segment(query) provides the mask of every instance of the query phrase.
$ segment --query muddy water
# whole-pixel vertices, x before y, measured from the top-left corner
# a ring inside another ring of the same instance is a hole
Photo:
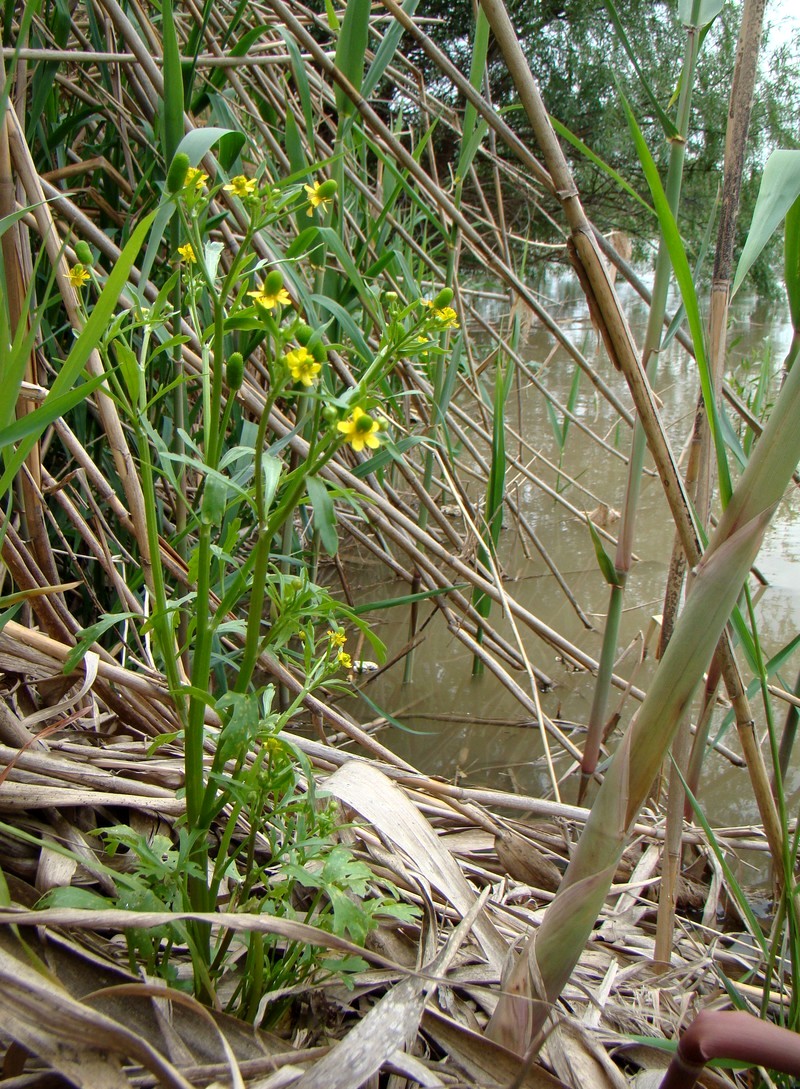
[[[448,631],[438,611],[426,605],[421,612],[425,639],[415,654],[413,683],[404,685],[402,663],[365,686],[367,697],[406,727],[388,726],[383,738],[393,749],[429,773],[440,774],[472,786],[487,785],[528,793],[553,795],[537,726],[494,677],[471,678],[471,656]],[[599,654],[607,593],[586,527],[528,480],[509,477],[509,486],[525,517],[556,563],[594,629],[586,629],[536,551],[509,520],[501,541],[501,558],[509,592],[546,622],[594,657]],[[558,461],[559,451],[541,394],[522,378],[520,394],[507,408],[508,428],[521,427],[527,443],[542,456],[523,455],[522,460],[577,508],[592,511],[601,503],[621,507],[627,466],[570,424],[559,477],[541,458]],[[629,579],[619,649],[618,672],[645,687],[653,661],[636,664],[652,617],[660,613],[673,536],[668,510],[657,477],[644,476],[635,544],[637,558]],[[758,622],[767,653],[773,654],[800,630],[800,506],[796,498],[784,504],[768,534],[757,565],[769,583],[758,598]],[[731,364],[740,382],[754,380],[765,354],[777,375],[791,335],[784,313],[745,300],[737,304],[730,328]],[[523,643],[533,665],[553,679],[553,688],[540,696],[545,713],[563,724],[582,748],[581,724],[588,719],[594,681],[587,673],[568,670],[551,649],[522,628]],[[693,364],[675,341],[661,357],[656,385],[675,451],[683,448],[693,413],[697,386]],[[743,771],[709,760],[702,797],[718,823],[742,824],[757,819]],[[624,385],[598,347],[581,299],[555,281],[543,287],[553,311],[588,358],[597,359],[604,379],[628,406]],[[522,354],[560,402],[566,404],[575,366],[563,352],[556,353],[545,367],[553,342],[540,330],[533,329]],[[612,446],[627,453],[630,432],[583,376],[574,413]],[[356,589],[360,601],[384,599],[407,592],[407,587],[386,581],[379,566],[359,566]],[[408,616],[397,610],[373,615],[374,627],[393,654],[408,637]],[[632,292],[621,289],[636,340],[641,342],[647,314]],[[485,316],[500,323],[504,303],[485,303]],[[491,620],[512,642],[515,636],[495,607]],[[562,774],[570,765],[556,745],[552,747],[557,771]],[[796,657],[784,671],[783,679],[792,686],[798,666]],[[363,722],[378,716],[363,703],[356,712]],[[626,722],[636,705],[629,699],[621,708]],[[574,800],[574,784],[564,786],[563,800]],[[619,705],[623,696],[614,689],[610,706]],[[796,773],[789,792],[800,788],[800,773]],[[517,448],[512,434],[508,434],[508,450]]]

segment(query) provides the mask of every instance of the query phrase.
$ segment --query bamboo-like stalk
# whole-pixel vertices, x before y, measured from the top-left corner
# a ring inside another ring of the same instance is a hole
[[[697,565],[702,554],[702,547],[692,507],[667,439],[650,386],[640,363],[633,340],[589,223],[586,218],[568,166],[502,0],[482,0],[494,32],[557,189],[564,214],[571,229],[571,254],[576,272],[598,323],[609,355],[625,376],[647,439],[647,443],[659,474],[682,547],[690,564]],[[762,755],[754,737],[752,715],[729,642],[724,638],[721,648],[723,677],[732,703],[736,709],[737,725],[762,820],[776,856],[782,853],[782,834]]]
[[[765,0],[746,0],[743,10],[729,105],[723,176],[722,206],[712,282],[709,324],[709,360],[714,397],[719,399],[726,356],[727,319],[736,224],[741,186],[747,133],[752,105],[765,4]],[[674,921],[675,884],[680,868],[684,787],[679,775],[671,774],[669,790],[669,826],[666,849],[672,863],[665,869],[660,892],[655,959],[666,960],[671,946]],[[702,395],[699,393],[685,479],[701,523],[707,527],[710,518],[712,489],[712,446],[707,414]],[[676,539],[670,564],[670,576],[665,593],[662,633],[659,654],[663,653],[672,632],[685,570],[685,562],[680,545]],[[708,727],[696,734],[693,750],[689,751],[688,724],[682,727],[680,748],[693,772],[686,780],[693,793],[697,794],[700,767]],[[682,772],[688,767],[672,754]]]
[[[708,549],[697,569],[692,591],[646,698],[613,757],[566,875],[534,938],[529,939],[512,972],[490,1026],[490,1034],[523,1052],[546,1017],[568,978],[590,934],[608,890],[631,827],[647,797],[679,723],[708,664],[759,547],[765,529],[800,459],[800,430],[792,425],[800,411],[800,367],[790,372],[763,433],[709,543]],[[516,988],[526,999],[510,997]],[[529,1003],[533,997],[541,1001],[533,1010]]]

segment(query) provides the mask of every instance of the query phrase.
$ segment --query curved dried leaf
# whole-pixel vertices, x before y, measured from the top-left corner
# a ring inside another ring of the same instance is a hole
[[[444,896],[465,916],[475,904],[475,896],[456,861],[424,818],[396,784],[372,765],[354,760],[337,770],[326,782],[326,789],[364,817],[390,841],[402,850],[435,889]],[[507,944],[488,918],[484,916],[476,920],[474,930],[489,961],[499,970],[507,954]]]

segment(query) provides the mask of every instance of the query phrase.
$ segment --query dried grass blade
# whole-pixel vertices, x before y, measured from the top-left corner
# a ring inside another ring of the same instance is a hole
[[[131,1083],[123,1073],[119,1057],[126,1056],[140,1063],[155,1075],[161,1084],[176,1089],[191,1089],[191,1084],[144,1039],[115,1021],[69,996],[57,981],[43,974],[0,946],[0,1008],[4,1033],[59,1071],[72,1083],[84,1089],[128,1089]]]
[[[365,762],[353,761],[343,766],[326,781],[326,789],[340,800],[361,814],[384,836],[402,850],[431,885],[466,917],[475,905],[475,896],[454,858],[419,811],[390,779],[379,770]],[[482,915],[474,924],[474,930],[490,963],[499,969],[507,953],[507,944],[486,915]]]
[[[376,1004],[339,1045],[334,1048],[294,1084],[294,1089],[356,1089],[380,1069],[396,1050],[408,1046],[416,1033],[428,996],[437,989],[438,983],[434,977],[443,975],[469,932],[480,916],[489,893],[487,888],[451,934],[444,948],[425,968],[426,977],[404,979]]]

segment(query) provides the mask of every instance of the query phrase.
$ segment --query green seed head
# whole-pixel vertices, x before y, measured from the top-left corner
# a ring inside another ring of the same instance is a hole
[[[282,273],[278,270],[272,270],[267,276],[265,282],[265,290],[267,294],[272,295],[276,294],[284,285],[284,279]]]
[[[363,433],[368,433],[373,429],[374,421],[372,417],[366,414],[359,417],[355,422],[356,431]]]
[[[94,261],[94,257],[91,248],[86,241],[80,240],[75,243],[75,254],[79,263],[86,267],[92,267]]]
[[[167,175],[167,189],[170,194],[174,194],[180,191],[184,186],[190,163],[189,156],[182,152],[179,152],[174,156]]]
[[[323,200],[332,198],[336,194],[338,187],[337,181],[334,179],[328,179],[320,184],[317,194]]]
[[[439,292],[433,300],[432,305],[435,310],[441,309],[450,305],[454,296],[453,289],[446,287]]]
[[[244,369],[243,355],[239,352],[233,352],[228,360],[226,368],[226,381],[230,390],[234,392],[241,388],[243,383]]]
[[[295,332],[295,338],[301,346],[306,347],[309,343],[313,334],[313,330],[306,324],[299,324]]]

